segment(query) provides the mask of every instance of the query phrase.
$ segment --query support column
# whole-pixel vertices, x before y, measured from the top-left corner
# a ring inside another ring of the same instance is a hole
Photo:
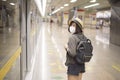
[[[74,9],[69,10],[69,17],[68,21],[72,19],[73,18],[77,17],[77,7],[72,8]]]
[[[116,45],[119,45],[120,47],[120,0],[109,0],[109,2],[110,2],[112,7],[111,10],[111,17],[110,22],[111,20],[110,31],[110,42]]]

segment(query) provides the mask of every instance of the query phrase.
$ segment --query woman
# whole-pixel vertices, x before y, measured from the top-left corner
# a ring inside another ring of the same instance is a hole
[[[83,63],[84,64],[79,64],[75,61],[74,57],[76,56],[76,47],[81,38],[85,38],[83,34],[83,33],[82,29],[83,25],[82,21],[78,18],[76,18],[72,20],[71,19],[68,30],[71,34],[72,33],[68,41],[68,43],[65,47],[65,48],[67,52],[66,59],[67,57],[65,65],[68,67],[67,73],[68,75],[68,80],[82,80],[82,73],[86,72],[85,71],[85,64]]]

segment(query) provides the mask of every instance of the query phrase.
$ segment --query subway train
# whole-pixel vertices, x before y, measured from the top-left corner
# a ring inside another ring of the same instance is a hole
[[[34,0],[0,0],[0,80],[24,80],[26,73],[31,69],[32,61],[32,56],[34,55],[35,51],[35,47],[37,44],[37,40],[38,34],[40,30],[40,26],[42,21],[42,18]]]

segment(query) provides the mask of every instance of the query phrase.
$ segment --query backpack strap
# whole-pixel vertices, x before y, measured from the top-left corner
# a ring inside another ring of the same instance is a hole
[[[81,36],[77,36],[77,37],[80,41],[87,40],[87,38],[83,33]]]
[[[76,51],[78,49],[78,45],[81,45],[79,44],[85,41],[90,40],[88,39],[87,38],[83,33],[82,35],[77,37],[79,40],[79,41],[76,46]]]

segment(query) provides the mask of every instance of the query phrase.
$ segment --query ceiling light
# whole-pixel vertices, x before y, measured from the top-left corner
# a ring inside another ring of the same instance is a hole
[[[15,5],[15,3],[10,3],[10,5]]]
[[[65,7],[60,7],[62,9]]]
[[[91,7],[101,5],[98,3],[93,4],[88,6],[83,7],[85,8],[90,8]]]
[[[35,4],[36,3],[39,10],[42,16],[43,16],[43,15],[42,11],[43,13],[42,8],[41,4],[42,4],[40,0],[35,0]]]
[[[52,14],[54,14],[58,12],[59,11],[65,7],[60,7],[60,8],[52,12]]]
[[[6,0],[1,0],[4,1],[8,1]]]
[[[47,0],[42,0],[43,2],[43,9],[42,7],[43,12],[43,16],[45,16],[46,4]]]
[[[72,0],[69,2],[73,3],[77,1],[78,0]]]
[[[93,3],[97,1],[96,0],[92,0],[89,2]]]
[[[35,0],[35,1],[40,12],[43,17],[45,16],[45,13],[46,3],[48,1],[44,0],[40,1],[42,0]]]
[[[54,14],[62,9],[60,9],[60,8],[56,10],[51,13]]]
[[[64,6],[69,6],[69,4],[64,4]]]

